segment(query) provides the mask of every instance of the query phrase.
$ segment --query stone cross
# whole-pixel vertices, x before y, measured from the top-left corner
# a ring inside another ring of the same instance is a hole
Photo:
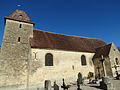
[[[63,85],[60,87],[64,89],[62,90],[66,90],[67,89],[68,90],[69,86],[65,84],[64,79],[63,77]]]
[[[100,67],[99,66],[97,67],[98,73],[98,78],[96,79],[100,79],[101,75],[100,77]]]
[[[105,65],[104,61],[105,62],[104,56],[103,58],[103,55],[101,55],[101,60],[100,61],[102,64],[102,66],[105,78],[107,75]]]

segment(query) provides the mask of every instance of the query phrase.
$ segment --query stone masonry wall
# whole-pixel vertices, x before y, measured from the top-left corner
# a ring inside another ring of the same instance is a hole
[[[116,75],[115,72],[114,64],[115,66],[116,64],[116,60],[115,60],[117,57],[119,64],[116,66],[119,66],[120,64],[120,53],[113,43],[112,44],[112,45],[108,56],[104,57],[105,61],[105,66],[107,74],[107,75],[111,77]],[[98,75],[98,66],[100,68],[99,73],[100,71],[101,76],[103,76],[103,71],[100,60],[102,59],[100,58],[96,58],[95,60],[94,58],[95,72],[97,77]],[[120,73],[120,67],[117,68],[119,73]]]
[[[41,83],[42,87],[44,85],[44,81],[47,80],[51,80],[53,83],[56,79],[57,83],[62,83],[62,79],[65,78],[65,80],[67,83],[74,82],[77,80],[77,76],[79,72],[84,76],[82,77],[87,77],[89,72],[94,72],[94,67],[92,62],[92,58],[94,54],[94,53],[77,52],[67,51],[58,50],[42,49],[32,49],[32,59],[30,63],[31,63],[30,66],[31,71],[32,69],[30,77],[30,82],[36,84],[34,83],[38,84],[36,83]],[[45,56],[47,53],[51,53],[53,56],[53,66],[45,66]],[[81,63],[81,55],[85,55],[86,56],[87,64],[86,66],[82,66]],[[35,52],[36,54],[36,60],[35,57]],[[74,66],[74,70],[73,68]]]
[[[112,44],[112,45],[109,56],[111,64],[112,72],[113,72],[113,76],[116,76],[114,65],[115,65],[120,66],[120,52],[119,51],[113,43]],[[120,67],[117,68],[119,73],[120,75]],[[117,65],[116,61],[116,57],[118,60],[118,65]]]
[[[29,37],[33,35],[33,25],[31,24],[21,22],[10,20],[6,20],[6,22],[4,34],[4,38],[2,44],[1,52],[3,60],[4,59],[8,58],[11,59],[27,59],[28,57],[29,47],[30,49],[29,42]],[[22,26],[20,29],[19,26],[21,23],[22,25]],[[18,39],[20,36],[20,41],[18,41]]]
[[[28,69],[27,69],[29,65],[27,64],[29,64],[31,48],[30,49],[29,39],[33,34],[33,24],[26,23],[12,20],[6,19],[5,29],[4,32],[4,36],[2,44],[0,60],[0,87],[7,86],[12,85],[10,86],[16,85],[14,86],[19,85],[25,85],[27,81]],[[20,25],[21,23],[21,27],[19,27]],[[18,41],[19,36],[20,38]]]

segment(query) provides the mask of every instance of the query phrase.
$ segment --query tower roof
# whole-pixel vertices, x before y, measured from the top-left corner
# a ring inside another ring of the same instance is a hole
[[[20,21],[34,24],[34,23],[29,17],[26,12],[25,12],[21,10],[16,9],[16,10],[9,15],[4,18],[6,19],[10,19]]]

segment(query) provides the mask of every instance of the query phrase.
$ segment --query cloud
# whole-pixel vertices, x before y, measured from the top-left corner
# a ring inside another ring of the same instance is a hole
[[[22,5],[17,5],[19,7]]]

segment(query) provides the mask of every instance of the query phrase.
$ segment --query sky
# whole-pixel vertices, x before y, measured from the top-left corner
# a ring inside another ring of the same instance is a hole
[[[119,46],[120,48],[120,0],[0,0],[0,45],[1,45],[3,37],[4,31],[4,17],[7,16],[15,10],[18,9],[25,11],[35,23],[35,24],[34,28],[37,29],[52,32],[69,35],[80,36],[85,37],[96,38],[101,39],[107,43],[109,43],[114,42],[116,46]]]

